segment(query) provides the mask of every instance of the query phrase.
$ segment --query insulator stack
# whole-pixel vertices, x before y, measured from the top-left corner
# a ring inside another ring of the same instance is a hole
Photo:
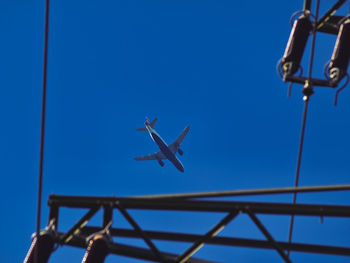
[[[38,239],[35,237],[32,242],[31,246],[26,257],[24,261],[24,263],[47,263],[50,256],[53,251],[54,245],[55,244],[54,237],[51,233],[47,232],[43,232],[45,233],[40,234]]]
[[[301,60],[306,46],[308,38],[313,27],[308,15],[304,14],[295,21],[283,56],[281,62],[283,74],[288,75],[292,75],[296,73],[299,69]]]
[[[101,234],[97,234],[89,241],[88,245],[87,250],[82,261],[82,263],[103,263],[105,259],[108,254],[108,241],[106,237],[105,236]]]
[[[330,80],[337,83],[347,74],[347,69],[349,64],[350,54],[350,18],[345,21],[345,22],[341,24],[338,35],[329,66],[328,72]]]

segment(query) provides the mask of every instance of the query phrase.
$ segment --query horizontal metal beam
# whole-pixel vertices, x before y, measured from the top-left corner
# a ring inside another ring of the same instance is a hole
[[[263,214],[290,215],[321,216],[350,217],[350,206],[320,205],[306,205],[300,204],[278,203],[247,202],[239,202],[207,201],[191,201],[187,200],[179,201],[163,201],[143,200],[129,200],[124,203],[124,208],[135,209],[168,210],[183,211],[214,212],[230,212],[236,210],[244,213],[249,210],[253,213]]]
[[[130,197],[126,198],[145,199],[178,199],[201,198],[231,197],[238,196],[253,196],[260,195],[279,194],[302,193],[320,192],[339,191],[350,191],[350,183],[345,185],[336,185],[314,186],[292,187],[269,188],[265,189],[234,190],[222,191],[209,192],[187,193],[175,194],[153,195],[140,196]],[[51,195],[48,204],[50,205],[57,201],[62,201],[69,200],[73,199],[72,202],[78,201],[80,197],[81,198],[85,198],[83,199],[91,202],[95,202],[96,205],[101,205],[100,200],[103,200],[103,203],[110,202],[114,202],[120,199],[115,197],[99,197],[99,201],[94,197],[64,196],[55,195]]]
[[[160,261],[160,259],[150,250],[133,246],[116,243],[111,243],[108,244],[109,249],[109,253],[129,257],[147,260],[155,262],[170,263],[175,263],[178,255],[169,253],[162,252],[161,254],[164,261]],[[74,237],[65,245],[82,248],[87,248],[85,237],[79,235]],[[214,263],[216,262],[196,258],[192,258],[187,261],[189,263]]]
[[[324,186],[314,186],[292,187],[285,187],[275,188],[259,189],[237,190],[222,191],[210,192],[188,193],[180,194],[172,194],[140,196],[136,196],[135,198],[159,199],[178,199],[201,198],[209,198],[224,197],[245,196],[277,194],[302,193],[318,192],[335,191],[350,191],[350,185],[326,185]]]
[[[171,211],[187,211],[210,212],[227,212],[238,211],[244,213],[249,210],[255,214],[295,215],[312,216],[350,217],[350,206],[330,205],[295,204],[283,203],[251,202],[217,201],[178,200],[159,200],[135,198],[98,197],[85,197],[63,196],[54,196],[50,196],[49,205],[77,208],[89,208],[96,207],[96,205],[103,205],[110,204],[114,209],[121,205],[126,209],[160,210]]]
[[[299,243],[292,243],[275,241],[283,250],[289,250],[299,252],[323,254],[345,256],[350,256],[350,247],[342,247],[322,245]],[[274,248],[269,241],[243,238],[223,237],[217,236],[206,241],[207,244],[218,245],[233,246],[253,248],[274,249]],[[169,232],[149,231],[144,231],[147,236],[152,239],[158,240],[180,242],[194,242],[204,236],[201,235]],[[131,229],[113,228],[110,231],[111,235],[116,237],[135,238],[140,238],[137,232]],[[101,228],[87,226],[82,229],[81,234],[88,236],[101,230]]]
[[[321,79],[315,78],[309,79],[308,77],[296,76],[289,75],[285,75],[283,78],[284,82],[289,82],[301,84],[305,86],[308,82],[309,84],[310,85],[314,87],[314,86],[330,88],[335,88],[337,85],[337,83],[332,82],[328,80]]]

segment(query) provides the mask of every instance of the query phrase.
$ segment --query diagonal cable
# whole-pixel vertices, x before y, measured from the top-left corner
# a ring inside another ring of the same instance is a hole
[[[39,164],[38,183],[37,205],[36,228],[36,236],[38,239],[40,232],[41,213],[42,191],[43,172],[44,154],[45,129],[46,107],[46,98],[47,76],[47,72],[48,50],[48,46],[49,24],[49,8],[50,0],[46,0],[45,13],[44,41],[43,67],[42,95],[41,121],[40,142]],[[34,257],[34,263],[38,262],[39,249],[36,246]]]

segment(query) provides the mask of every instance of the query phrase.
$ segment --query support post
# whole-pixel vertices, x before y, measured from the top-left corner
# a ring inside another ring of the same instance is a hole
[[[313,1],[309,0],[304,0],[304,5],[303,9],[304,11],[309,10],[310,12],[311,8],[311,2]]]
[[[113,205],[109,204],[111,205],[106,205],[102,208],[104,208],[103,221],[103,228],[104,228],[109,224],[110,224],[111,221],[112,223],[113,217]]]
[[[103,263],[109,251],[108,242],[107,238],[103,235],[99,234],[97,234],[88,242],[88,246],[85,254],[83,258],[82,263]]]
[[[53,234],[47,231],[44,231],[39,234],[38,239],[36,236],[33,240],[30,248],[24,260],[24,263],[47,263],[50,256],[53,251],[54,246],[55,242]]]

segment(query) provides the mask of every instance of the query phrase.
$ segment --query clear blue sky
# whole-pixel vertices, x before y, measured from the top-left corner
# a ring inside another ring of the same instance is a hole
[[[293,186],[303,104],[300,85],[294,88],[292,98],[287,98],[287,88],[275,71],[276,64],[283,54],[291,30],[289,22],[291,15],[302,8],[304,1],[230,1],[226,0],[200,1],[86,0],[51,0],[48,72],[47,115],[43,194],[42,228],[47,224],[48,213],[47,200],[50,193],[76,195],[120,196]],[[2,212],[0,219],[2,262],[22,262],[31,243],[30,236],[35,231],[40,125],[44,13],[44,0],[1,0],[0,5],[0,93],[0,172],[2,180],[0,193]],[[347,184],[350,176],[350,87],[341,93],[337,107],[333,107],[334,90],[317,89],[311,100],[300,180],[300,185]],[[135,162],[132,157],[154,152],[158,149],[146,133],[137,133],[135,129],[143,125],[144,117],[159,118],[156,129],[169,144],[175,139],[187,124],[192,127],[183,144],[185,173],[179,173],[168,161],[163,169],[155,162]],[[325,218],[324,224],[320,224],[319,218],[296,218],[294,241],[350,246],[349,220]],[[216,215],[206,218],[195,224],[190,217],[134,213],[136,220],[147,229],[158,230],[158,226],[169,226],[173,229],[203,234],[222,217]],[[254,262],[282,262],[276,251],[206,246],[195,256],[225,262]],[[324,64],[330,59],[336,37],[318,33],[314,74],[321,78]],[[263,238],[251,221],[242,214],[221,234],[233,236]],[[287,241],[289,217],[258,216],[277,240]],[[298,201],[309,203],[350,204],[350,195],[343,193],[299,195]],[[51,257],[50,262],[80,262],[85,250],[60,247]],[[291,258],[297,262],[348,262],[349,258],[293,253]],[[79,214],[65,210],[60,225],[63,231],[76,221]],[[291,202],[292,196],[275,196],[268,198],[253,198],[258,201],[280,201]],[[172,246],[159,242],[161,249],[181,253],[188,245]],[[321,13],[335,2],[322,0]],[[116,215],[115,227],[125,226],[120,215]],[[118,257],[111,254],[105,262],[117,262]],[[143,262],[124,257],[121,262]],[[304,69],[308,58],[308,50],[303,60]],[[346,14],[348,6],[338,13]]]

